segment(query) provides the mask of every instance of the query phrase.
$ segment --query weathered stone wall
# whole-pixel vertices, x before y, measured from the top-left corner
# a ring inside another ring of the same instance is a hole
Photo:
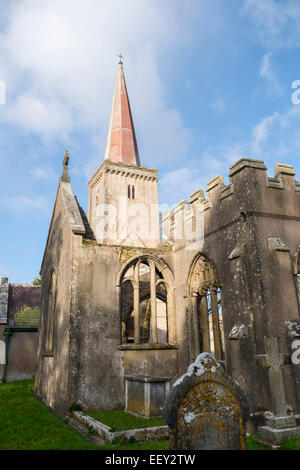
[[[6,311],[6,321],[3,315],[2,324],[0,328],[0,381],[4,380],[9,381],[22,379],[31,377],[35,374],[37,357],[37,331],[40,297],[41,290],[40,286],[13,284],[8,283],[8,279],[5,278],[1,285],[3,311]],[[4,364],[6,364],[6,370],[4,373]]]
[[[32,377],[36,371],[36,362],[37,358],[36,354],[37,350],[38,334],[37,332],[14,332],[10,338],[9,343],[9,349],[7,365],[6,378],[7,381],[19,380]]]
[[[100,246],[94,242],[79,245],[76,252],[76,268],[73,273],[74,296],[72,302],[72,310],[74,317],[70,333],[70,357],[76,366],[72,369],[70,379],[75,397],[89,407],[103,409],[124,408],[125,400],[125,390],[123,376],[134,374],[172,377],[177,375],[177,349],[155,349],[148,345],[140,345],[136,349],[132,344],[120,346],[121,340],[121,322],[119,296],[120,292],[117,286],[118,275],[125,260],[124,256],[126,249],[115,246]],[[135,254],[146,254],[148,249],[136,249]]]
[[[60,183],[52,218],[52,222],[49,232],[46,249],[41,269],[42,281],[41,307],[39,329],[38,366],[35,385],[35,391],[36,395],[59,414],[64,415],[72,401],[72,397],[69,388],[69,374],[72,367],[69,357],[70,320],[72,315],[70,301],[73,287],[72,282],[72,272],[76,261],[72,259],[74,245],[81,240],[81,236],[73,234],[72,225],[83,231],[81,218],[78,219],[79,210],[75,203],[69,183]],[[52,355],[45,353],[45,342],[47,325],[49,284],[53,268],[56,274],[56,297],[54,339],[54,350]]]
[[[296,182],[291,168],[283,165],[276,167],[275,178],[268,178],[262,161],[242,159],[230,168],[230,185],[225,186],[221,177],[214,178],[207,186],[207,201],[201,190],[192,194],[188,213],[184,213],[184,203],[179,203],[174,210],[163,215],[163,232],[170,230],[170,243],[164,242],[153,248],[136,248],[111,244],[102,246],[86,236],[88,222],[83,223],[83,211],[79,209],[69,184],[60,183],[42,268],[43,277],[39,353],[39,367],[36,384],[37,395],[60,414],[65,413],[67,407],[79,400],[90,408],[112,409],[124,406],[124,375],[132,375],[170,377],[172,384],[195,358],[195,349],[189,285],[192,265],[199,253],[203,253],[210,261],[216,272],[222,295],[222,311],[225,341],[225,360],[227,372],[235,378],[247,395],[253,419],[273,407],[267,373],[258,356],[264,353],[264,336],[277,337],[280,352],[290,356],[292,339],[286,321],[300,322],[295,281],[296,256],[299,252],[300,214],[300,185]],[[169,328],[176,329],[171,347],[153,347],[149,345],[121,345],[120,294],[118,280],[122,266],[132,258],[144,254],[155,256],[168,266],[173,275],[175,299],[173,323]],[[57,274],[57,286],[55,344],[53,355],[43,355],[43,344],[46,329],[49,275],[54,267]],[[299,366],[286,363],[283,368],[286,399],[296,413],[300,411],[297,393],[299,385]],[[190,244],[184,234],[178,235],[184,223],[189,223],[195,229],[203,222],[204,243]],[[203,221],[195,217],[197,207],[203,210]]]
[[[300,321],[293,269],[295,262],[294,257],[300,243],[300,199],[299,184],[295,182],[292,170],[287,166],[277,166],[275,178],[268,178],[262,161],[242,159],[231,168],[229,186],[224,186],[222,178],[218,177],[208,184],[208,199],[204,201],[203,192],[199,191],[190,198],[194,217],[197,204],[202,204],[204,221],[204,243],[198,250],[207,256],[215,268],[222,290],[222,308],[226,353],[226,369],[238,382],[246,393],[249,400],[252,414],[265,410],[272,410],[271,398],[267,376],[267,370],[260,365],[257,356],[264,353],[263,336],[278,336],[280,352],[290,354],[292,338],[288,334],[286,320]],[[176,283],[176,301],[179,344],[181,344],[184,336],[188,338],[188,328],[190,312],[186,288],[194,252],[184,238],[176,238],[176,230],[179,224],[187,220],[182,204],[163,216],[163,230],[167,231],[171,227],[170,235],[174,243],[174,259],[173,266]],[[296,394],[299,383],[299,366],[288,364],[283,367],[284,371],[286,399],[299,414],[299,399]],[[185,354],[180,356],[180,372],[184,371],[188,363],[190,341],[186,340]],[[244,334],[240,339],[230,339],[233,326],[245,325]]]

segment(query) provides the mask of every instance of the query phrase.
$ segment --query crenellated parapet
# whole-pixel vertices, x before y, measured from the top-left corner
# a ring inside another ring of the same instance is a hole
[[[262,160],[258,160],[242,158],[230,167],[229,178],[229,184],[225,185],[223,178],[220,174],[209,181],[206,188],[207,197],[205,198],[203,189],[199,189],[191,194],[189,201],[181,201],[162,215],[162,229],[165,237],[175,241],[179,244],[191,239],[191,232],[196,238],[196,231],[200,232],[202,222],[204,232],[210,232],[230,223],[235,219],[254,213],[268,214],[272,216],[300,217],[300,181],[295,181],[295,174],[292,165],[276,163],[274,177],[267,176],[267,168]]]

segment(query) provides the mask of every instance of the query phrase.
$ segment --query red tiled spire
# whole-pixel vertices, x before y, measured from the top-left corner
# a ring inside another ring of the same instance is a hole
[[[127,90],[125,80],[122,61],[120,59],[118,73],[114,94],[106,148],[104,158],[114,162],[119,162],[128,165],[133,165],[140,166],[139,156],[138,151],[135,133]]]

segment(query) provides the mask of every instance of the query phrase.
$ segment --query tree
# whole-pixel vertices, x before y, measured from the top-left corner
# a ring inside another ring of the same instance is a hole
[[[32,282],[32,284],[36,286],[40,286],[42,282],[41,275],[38,275]]]

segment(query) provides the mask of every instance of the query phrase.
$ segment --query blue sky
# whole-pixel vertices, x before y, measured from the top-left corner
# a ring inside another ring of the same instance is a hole
[[[11,282],[31,282],[38,274],[44,249],[65,148],[72,154],[69,165],[73,190],[82,206],[87,210],[87,182],[103,160],[112,98],[117,71],[118,53],[124,54],[124,69],[137,135],[141,164],[159,169],[160,203],[171,206],[201,187],[205,190],[208,180],[220,173],[226,181],[230,166],[242,156],[264,160],[270,176],[274,175],[274,165],[279,162],[293,165],[300,181],[300,104],[291,96],[298,91],[291,86],[300,76],[300,0],[150,0],[63,0],[0,0],[0,102],[5,83],[5,104],[0,104],[0,247],[0,276],[8,276]]]

